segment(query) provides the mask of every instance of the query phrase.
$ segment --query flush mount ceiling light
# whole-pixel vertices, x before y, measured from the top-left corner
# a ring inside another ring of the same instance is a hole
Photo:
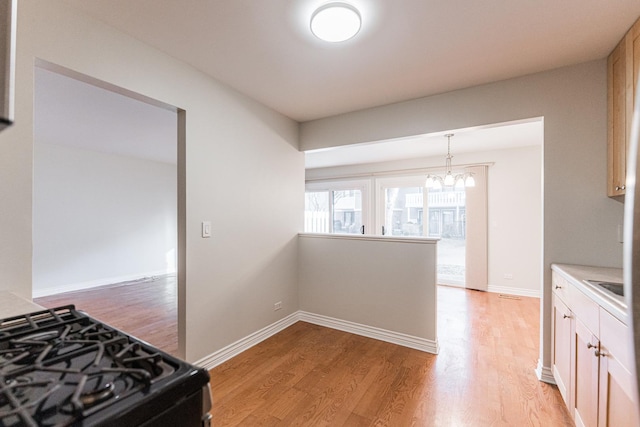
[[[450,153],[450,140],[455,134],[446,134],[445,136],[448,140],[448,148],[445,163],[445,174],[444,178],[440,176],[428,174],[426,179],[425,186],[430,189],[440,190],[444,188],[460,190],[466,187],[475,187],[475,180],[471,173],[457,174],[454,176],[452,173],[451,159],[454,157]]]
[[[312,33],[320,39],[329,42],[340,42],[345,41],[355,36],[359,31],[361,27],[361,18],[357,9],[349,4],[341,2],[331,2],[320,7],[312,14],[310,26]]]

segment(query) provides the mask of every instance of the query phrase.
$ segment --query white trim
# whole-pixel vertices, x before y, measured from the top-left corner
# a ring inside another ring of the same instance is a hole
[[[438,354],[439,350],[437,339],[434,341],[374,327],[311,313],[300,311],[298,314],[300,320],[310,323],[367,337],[434,354]]]
[[[245,351],[299,321],[299,312],[296,312],[241,339],[195,362],[194,364],[205,368],[209,370],[223,363]]]
[[[489,285],[487,291],[493,293],[497,293],[511,295],[539,298],[540,298],[540,291],[538,290],[525,289],[512,287],[497,286]]]
[[[430,244],[435,244],[440,240],[439,238],[417,237],[391,236],[372,235],[350,234],[340,234],[318,233],[299,233],[297,236],[307,238],[334,239],[351,240],[362,240],[386,242]]]
[[[135,281],[162,276],[176,275],[176,271],[159,270],[151,272],[141,273],[123,276],[104,278],[95,280],[70,284],[56,287],[40,289],[33,289],[32,294],[32,298],[36,298],[58,294],[82,290],[109,285],[120,284],[126,282]]]
[[[542,362],[539,358],[537,367],[535,370],[536,375],[539,380],[546,383],[556,385],[556,382],[552,371],[550,367],[546,367],[542,365]]]
[[[400,333],[324,316],[306,312],[298,311],[209,355],[197,360],[194,364],[209,370],[229,360],[297,322],[301,321],[366,337],[438,355],[439,349],[438,342]]]
[[[447,280],[446,282],[442,282],[438,277],[437,282],[437,286],[453,287],[456,288],[467,289],[464,282],[460,281],[457,284],[455,280]]]
[[[373,178],[382,177],[402,177],[418,175],[425,175],[431,172],[444,170],[444,164],[435,166],[416,168],[407,168],[384,171],[341,174],[329,177],[311,178],[305,178],[305,184],[328,181],[339,181],[353,179]],[[454,169],[459,169],[474,166],[491,166],[495,165],[495,162],[483,162],[481,163],[459,164],[454,165]],[[346,165],[341,165],[336,167],[360,166],[375,165],[378,163],[364,163],[366,164]],[[314,170],[331,169],[335,167],[329,166],[330,167],[312,168]],[[341,147],[332,147],[336,149]],[[315,150],[307,150],[311,151]]]
[[[407,347],[433,354],[437,354],[440,350],[437,338],[435,341],[395,332],[360,324],[321,315],[299,311],[298,314],[301,321],[311,323],[329,328],[351,333],[357,335]]]

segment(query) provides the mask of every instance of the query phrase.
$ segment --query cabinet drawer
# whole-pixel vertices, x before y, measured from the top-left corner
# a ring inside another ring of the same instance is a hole
[[[576,317],[581,320],[584,324],[596,337],[600,337],[599,320],[599,315],[600,309],[599,305],[583,293],[575,286],[569,285],[568,289],[569,293],[568,297],[570,302],[569,307]]]
[[[566,280],[560,275],[554,271],[552,273],[552,290],[554,294],[562,300],[565,304],[568,303],[568,292],[570,285],[567,280]]]
[[[600,339],[601,343],[620,363],[626,370],[630,371],[632,362],[630,340],[628,327],[621,322],[605,310],[600,307]]]

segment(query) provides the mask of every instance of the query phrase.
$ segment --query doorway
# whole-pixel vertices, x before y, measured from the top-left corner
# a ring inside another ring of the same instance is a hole
[[[109,286],[136,286],[142,282],[151,287],[156,280],[159,295],[170,286],[173,300],[171,309],[174,317],[173,335],[178,343],[174,354],[180,355],[184,352],[183,337],[179,337],[180,324],[185,322],[179,290],[184,286],[180,278],[181,237],[184,233],[184,219],[179,217],[184,169],[179,163],[179,151],[185,148],[178,143],[180,111],[176,108],[43,61],[38,61],[35,69],[34,122],[33,297],[68,295],[71,300],[80,298],[77,293]],[[104,304],[126,311],[127,306],[116,307],[117,303],[107,298]]]

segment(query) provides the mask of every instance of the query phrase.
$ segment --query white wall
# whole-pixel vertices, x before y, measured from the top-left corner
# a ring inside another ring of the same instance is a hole
[[[436,290],[436,240],[348,235],[323,235],[301,234],[299,243],[300,263],[299,278],[300,294],[300,309],[305,312],[376,328],[413,338],[421,350],[437,353]]]
[[[493,159],[494,165],[489,168],[488,182],[489,235],[489,291],[540,297],[542,288],[542,272],[540,267],[542,263],[542,146],[535,146],[508,150],[503,150],[477,154],[478,158]],[[514,279],[506,279],[505,274],[511,274]]]
[[[195,361],[284,317],[297,310],[297,233],[302,229],[304,194],[304,158],[297,148],[298,124],[231,89],[193,68],[70,8],[61,1],[21,0],[18,10],[16,100],[16,124],[0,134],[0,287],[28,297],[32,294],[33,100],[34,63],[38,59],[67,68],[186,111],[186,268],[185,310],[182,319],[186,328],[186,359]],[[213,221],[213,238],[200,238],[200,223],[204,220]],[[283,310],[273,312],[274,301],[283,301]]]
[[[491,163],[488,174],[488,194],[489,232],[488,237],[489,291],[536,297],[541,296],[542,212],[542,146],[531,146],[527,147],[471,153],[455,153],[454,166],[460,164]],[[368,174],[390,173],[406,174],[405,170],[414,170],[422,168],[443,167],[444,156],[329,168],[307,169],[306,180],[329,179],[348,176],[362,176]],[[511,274],[514,279],[505,279],[504,274]],[[371,188],[376,188],[372,181]]]
[[[177,166],[170,164],[151,161],[52,144],[36,143],[34,149],[33,265],[33,296],[39,296],[167,273],[175,273],[177,241]]]
[[[416,135],[544,116],[543,179],[543,251],[542,260],[543,296],[541,318],[541,367],[546,375],[550,373],[551,280],[550,267],[552,262],[622,267],[622,246],[617,240],[617,226],[622,223],[623,205],[606,197],[606,62],[604,59],[579,65],[395,104],[369,109],[301,124],[301,149],[305,150]]]

